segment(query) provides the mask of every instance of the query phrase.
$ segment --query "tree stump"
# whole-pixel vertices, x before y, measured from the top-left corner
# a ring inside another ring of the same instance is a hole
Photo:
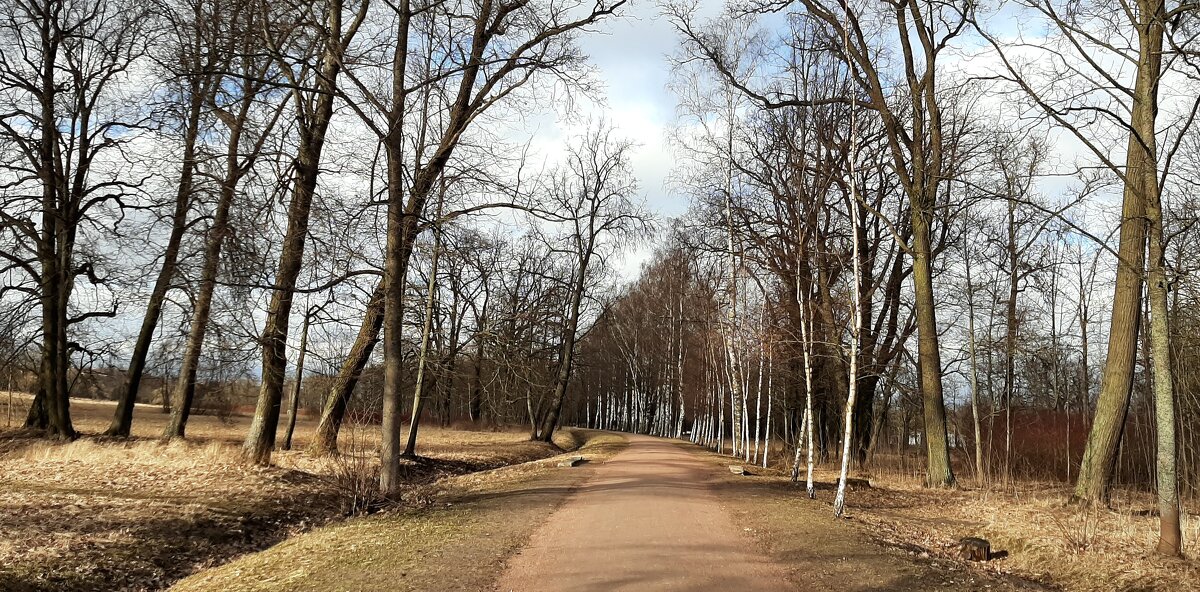
[[[985,539],[970,537],[966,537],[960,540],[960,551],[963,558],[970,561],[988,561],[991,557],[990,543]]]

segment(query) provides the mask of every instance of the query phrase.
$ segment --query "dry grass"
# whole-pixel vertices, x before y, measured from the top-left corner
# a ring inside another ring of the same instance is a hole
[[[348,427],[342,441],[355,443],[340,461],[313,457],[304,452],[315,422],[303,418],[297,426],[294,450],[275,454],[276,467],[258,468],[242,463],[239,448],[249,424],[248,418],[235,416],[226,422],[210,416],[195,416],[189,422],[188,441],[164,443],[158,439],[167,418],[156,406],[137,406],[133,438],[128,441],[91,437],[106,428],[114,408],[111,403],[72,400],[73,420],[85,437],[70,443],[48,442],[17,430],[0,431],[0,590],[158,590],[187,575],[277,543],[297,533],[342,517],[346,512],[334,469],[347,458],[359,459],[367,471],[377,471],[378,426]],[[551,456],[559,452],[548,445],[530,442],[524,432],[472,432],[423,428],[418,450],[424,458],[405,465],[410,484],[406,501],[422,500],[431,484],[445,477]],[[15,416],[23,419],[28,397],[14,397]],[[0,405],[7,405],[7,396],[0,394]],[[0,408],[0,418],[7,418],[7,409]]]
[[[957,592],[991,592],[1027,590],[1044,590],[1042,586],[957,561],[934,556],[910,544],[879,545],[873,531],[857,519],[836,519],[831,508],[835,490],[836,473],[824,471],[817,473],[815,501],[805,496],[804,483],[790,483],[790,473],[776,468],[752,468],[750,477],[732,475],[724,466],[739,463],[729,457],[702,451],[696,447],[680,444],[721,466],[715,470],[714,484],[722,499],[722,504],[763,549],[790,571],[793,582],[799,590],[837,590],[841,592],[877,592],[885,590]],[[861,496],[863,489],[855,488],[849,493],[851,502]]]
[[[320,528],[258,553],[247,555],[219,568],[203,571],[178,583],[172,590],[182,592],[238,590],[242,592],[287,592],[341,590],[437,590],[441,592],[488,590],[501,570],[507,557],[525,544],[534,529],[591,473],[587,468],[557,469],[557,456],[543,460],[440,480],[429,507],[381,513]],[[578,452],[593,462],[602,461],[624,446],[624,440],[616,435],[565,431],[559,445],[582,444]]]
[[[1043,482],[1019,482],[1005,491],[971,488],[968,480],[957,490],[935,490],[922,487],[923,474],[910,470],[869,474],[873,489],[850,494],[848,504],[855,517],[869,524],[881,540],[895,545],[918,545],[934,556],[956,557],[959,538],[973,535],[991,540],[993,551],[1008,551],[1008,557],[987,563],[989,569],[1052,584],[1067,590],[1083,592],[1121,590],[1195,590],[1200,588],[1200,516],[1184,513],[1185,560],[1164,559],[1152,553],[1157,540],[1158,518],[1151,514],[1153,496],[1126,491],[1119,493],[1112,508],[1086,508],[1067,504],[1071,489],[1063,484]],[[836,474],[823,470],[820,478],[834,481]]]

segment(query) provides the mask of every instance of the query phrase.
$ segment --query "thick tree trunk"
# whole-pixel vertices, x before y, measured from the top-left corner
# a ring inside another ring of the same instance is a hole
[[[337,78],[341,71],[344,49],[356,31],[365,13],[361,10],[348,26],[343,26],[343,3],[335,0],[329,7],[323,47],[315,79],[316,90],[302,95],[315,96],[301,123],[287,224],[273,290],[260,340],[262,348],[262,382],[252,423],[243,448],[245,458],[257,465],[268,465],[275,443],[287,364],[286,351],[292,303],[303,260],[312,202],[316,191],[323,149],[337,94]]]
[[[1182,539],[1178,485],[1175,398],[1170,343],[1170,332],[1168,310],[1168,282],[1164,249],[1163,218],[1156,182],[1149,178],[1146,184],[1155,190],[1147,196],[1147,208],[1150,230],[1148,289],[1151,313],[1149,330],[1152,354],[1157,445],[1156,474],[1160,523],[1160,536],[1156,551],[1161,554],[1174,557],[1182,554]]]
[[[873,373],[863,375],[858,379],[857,392],[854,413],[858,420],[853,426],[852,439],[852,461],[859,467],[865,467],[868,457],[873,445],[875,408],[875,401],[880,379],[878,374]],[[867,367],[866,372],[871,371]]]
[[[1072,500],[1087,503],[1107,502],[1113,472],[1129,406],[1138,341],[1146,232],[1145,178],[1158,174],[1155,155],[1147,149],[1145,141],[1153,142],[1156,126],[1158,81],[1161,69],[1162,26],[1160,2],[1158,10],[1152,10],[1153,0],[1139,2],[1141,23],[1137,23],[1140,41],[1139,59],[1133,95],[1130,136],[1128,140],[1124,190],[1118,252],[1118,267],[1111,315],[1108,348],[1092,425]]]
[[[912,203],[914,305],[917,321],[919,369],[921,390],[924,407],[924,438],[927,448],[927,484],[932,487],[949,487],[956,484],[950,461],[946,424],[946,416],[941,375],[941,362],[937,330],[934,293],[932,281],[932,254],[930,242],[929,211],[924,204]]]
[[[381,280],[372,293],[359,331],[352,347],[327,395],[313,441],[309,449],[316,454],[329,454],[337,452],[337,441],[340,428],[347,412],[352,395],[375,346],[379,340],[379,333],[383,323],[384,311],[384,294],[385,282]]]
[[[1159,554],[1178,558],[1182,552],[1182,538],[1177,463],[1176,420],[1173,364],[1170,342],[1169,306],[1168,301],[1169,287],[1167,274],[1165,224],[1158,181],[1158,166],[1144,168],[1139,179],[1147,217],[1149,254],[1147,284],[1150,312],[1149,334],[1152,358],[1156,430],[1156,475],[1160,524],[1160,536],[1156,549]],[[1163,44],[1165,3],[1161,0],[1143,0],[1138,4],[1144,20],[1139,32],[1144,53],[1159,57]],[[1152,117],[1145,127],[1135,129],[1150,163],[1157,163],[1155,125]],[[1158,85],[1155,79],[1145,96],[1156,109]]]
[[[566,325],[563,330],[562,342],[560,346],[559,361],[555,377],[555,387],[545,415],[534,438],[547,443],[552,443],[562,406],[565,399],[571,375],[577,330],[587,267],[585,261],[577,271],[577,276],[572,287],[570,306]]]
[[[48,418],[45,406],[45,401],[46,397],[44,389],[39,387],[29,408],[24,425],[25,428],[41,429],[45,430],[48,424]]]
[[[70,368],[67,332],[68,307],[73,279],[71,273],[74,229],[60,201],[64,201],[67,181],[57,167],[56,149],[59,128],[55,111],[58,92],[55,76],[59,43],[58,33],[50,28],[48,17],[42,21],[42,34],[45,41],[41,71],[40,121],[41,129],[38,152],[39,175],[41,183],[41,227],[38,245],[38,258],[41,266],[40,293],[42,342],[39,387],[44,396],[40,405],[45,415],[45,427],[47,436],[70,439],[77,437],[69,413],[69,396],[68,373]],[[35,406],[30,415],[39,410]]]

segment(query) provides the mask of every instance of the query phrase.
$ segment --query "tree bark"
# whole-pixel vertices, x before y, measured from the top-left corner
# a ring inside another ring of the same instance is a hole
[[[588,263],[585,259],[576,271],[577,276],[573,283],[567,321],[563,331],[558,364],[555,376],[555,388],[546,413],[536,434],[536,439],[551,444],[558,423],[558,419],[567,391],[571,375],[577,330]]]
[[[915,299],[914,304],[917,321],[919,372],[924,412],[925,433],[923,438],[927,448],[927,485],[931,487],[951,487],[956,483],[950,462],[946,425],[946,416],[941,375],[941,361],[938,340],[931,262],[930,231],[927,216],[932,216],[927,205],[914,203],[912,210],[913,240],[913,271]]]
[[[178,255],[187,223],[187,214],[191,202],[196,158],[195,149],[198,136],[200,119],[205,99],[203,86],[199,80],[193,80],[189,89],[191,95],[187,115],[183,157],[172,219],[171,230],[163,256],[163,262],[149,298],[127,372],[127,380],[122,391],[111,423],[105,434],[109,436],[128,437],[131,430],[133,411],[154,333],[160,318],[164,301],[174,278]]]
[[[1155,157],[1143,142],[1154,138],[1157,112],[1157,90],[1161,67],[1162,25],[1160,12],[1150,9],[1155,0],[1143,0],[1139,3],[1139,57],[1134,90],[1125,172],[1126,177],[1119,239],[1117,275],[1112,307],[1107,354],[1093,420],[1072,499],[1084,503],[1107,503],[1118,451],[1129,407],[1139,334],[1146,228],[1144,220],[1146,212],[1144,183],[1147,175],[1158,175]]]
[[[326,397],[321,416],[310,449],[316,454],[329,454],[337,452],[337,441],[339,432],[355,388],[379,339],[379,333],[383,324],[384,312],[384,294],[385,282],[381,280],[371,294],[364,317],[355,341]]]
[[[231,132],[226,177],[222,183],[213,222],[206,239],[199,287],[178,379],[172,396],[171,413],[163,435],[167,439],[184,438],[187,424],[194,399],[199,362],[207,329],[220,261],[220,254],[225,236],[228,232],[230,211],[236,187],[241,175],[237,162],[237,147],[242,129],[238,126]]]
[[[312,202],[316,191],[322,154],[337,92],[337,78],[342,69],[342,56],[362,17],[348,27],[343,26],[343,4],[341,0],[331,2],[322,52],[315,79],[316,90],[311,111],[303,114],[299,131],[300,139],[294,166],[295,171],[285,233],[273,290],[260,340],[262,348],[262,382],[252,423],[243,447],[243,456],[256,465],[269,465],[276,438],[287,362],[286,353],[291,307],[303,260]],[[303,105],[302,96],[309,93],[302,93],[297,96],[297,105]]]
[[[1170,343],[1169,306],[1169,281],[1167,273],[1165,225],[1158,179],[1158,166],[1141,169],[1140,190],[1146,206],[1149,257],[1147,282],[1150,312],[1149,332],[1153,373],[1156,433],[1156,471],[1160,525],[1160,537],[1155,551],[1160,554],[1176,558],[1182,554],[1182,537],[1178,483],[1174,373]],[[1139,37],[1145,53],[1157,56],[1161,54],[1164,33],[1165,3],[1161,0],[1142,0],[1138,5],[1144,21],[1139,28]],[[1153,116],[1144,128],[1134,128],[1149,162],[1157,163],[1155,127]],[[1157,75],[1145,96],[1152,104],[1151,116],[1156,115],[1158,82]]]

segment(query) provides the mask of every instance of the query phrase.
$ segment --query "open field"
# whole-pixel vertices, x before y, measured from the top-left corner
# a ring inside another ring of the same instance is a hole
[[[250,421],[236,416],[226,421],[198,415],[189,422],[188,441],[165,444],[156,439],[166,419],[157,407],[139,406],[135,414],[134,439],[127,442],[90,437],[106,428],[114,406],[108,403],[72,400],[73,417],[85,437],[68,444],[47,442],[11,429],[0,432],[0,590],[159,590],[188,575],[277,543],[297,533],[341,519],[346,514],[347,485],[339,473],[373,469],[378,437],[375,426],[347,427],[342,443],[354,443],[353,461],[310,458],[303,450],[314,426],[311,420],[298,422],[296,448],[275,453],[277,466],[263,469],[241,463],[238,447]],[[426,459],[410,465],[411,504],[426,504],[437,479],[548,457],[560,452],[546,445],[530,442],[525,432],[478,432],[431,428],[422,430],[419,451]],[[27,397],[14,397],[15,410],[22,419]],[[563,432],[561,445],[574,446],[572,432]],[[346,462],[362,462],[360,469]]]

